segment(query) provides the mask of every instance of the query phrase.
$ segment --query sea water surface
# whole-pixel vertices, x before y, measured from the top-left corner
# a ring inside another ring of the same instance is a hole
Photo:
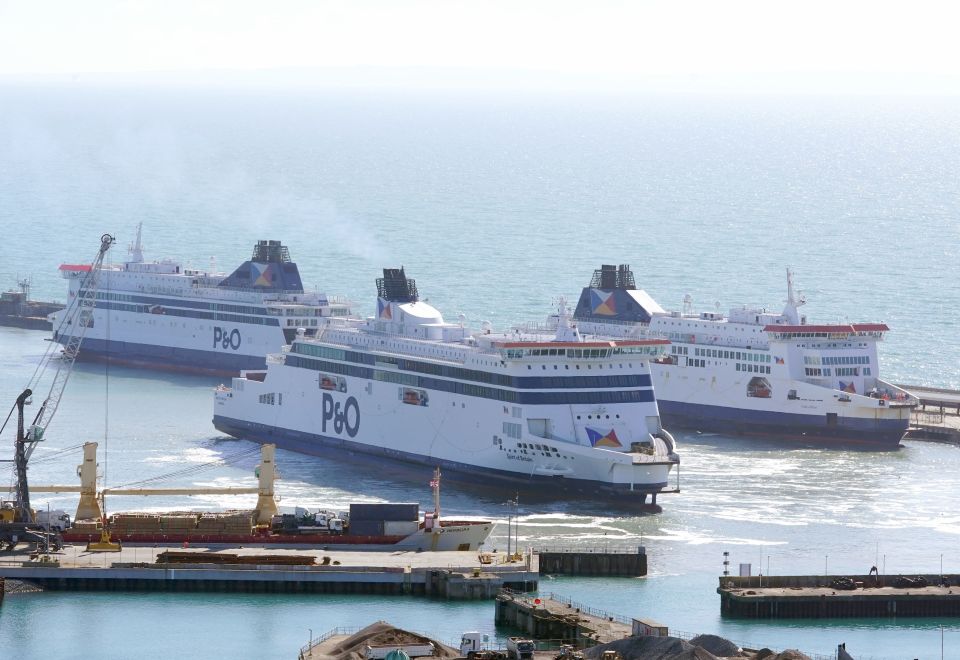
[[[546,316],[557,294],[573,299],[600,263],[631,263],[640,286],[671,309],[689,292],[701,310],[753,302],[779,309],[785,296],[784,266],[793,266],[811,321],[885,321],[893,328],[880,348],[884,375],[895,381],[960,387],[957,262],[960,251],[960,103],[947,99],[508,96],[93,88],[0,88],[0,280],[31,276],[37,298],[64,298],[58,263],[90,261],[105,230],[120,239],[112,257],[118,262],[141,220],[148,257],[178,256],[198,267],[232,270],[262,237],[284,240],[310,286],[348,296],[369,313],[379,267],[404,264],[424,295],[451,319],[463,312],[472,326],[489,319],[496,327]],[[582,501],[543,502],[521,495],[520,545],[645,546],[650,554],[650,576],[631,580],[546,578],[540,587],[615,613],[652,617],[677,630],[719,633],[745,644],[827,653],[842,641],[860,658],[938,657],[942,633],[947,649],[960,647],[960,625],[953,619],[739,621],[720,618],[716,588],[724,551],[771,574],[866,572],[874,563],[887,573],[958,571],[960,449],[909,440],[900,451],[880,453],[782,446],[771,441],[679,433],[682,493],[662,497],[663,514],[643,517]],[[0,610],[0,646],[17,658],[214,656],[292,658],[312,633],[383,619],[452,641],[466,628],[495,633],[491,603],[446,603],[419,599],[315,596],[44,593],[9,597]],[[106,483],[113,487],[173,473],[162,485],[252,485],[258,456],[253,444],[224,438],[211,427],[213,389],[220,380],[78,364],[44,446],[36,450],[29,475],[33,483],[72,483],[82,441],[98,440]],[[383,470],[280,451],[282,504],[345,506],[360,499],[429,502],[428,484]],[[47,345],[42,332],[0,328],[0,400],[13,402]],[[444,512],[499,520],[491,546],[506,546],[507,496],[445,487]],[[244,497],[205,497],[107,501],[111,510],[244,507]],[[72,509],[73,497],[34,495],[35,505]],[[38,634],[37,620],[55,624],[57,635]]]

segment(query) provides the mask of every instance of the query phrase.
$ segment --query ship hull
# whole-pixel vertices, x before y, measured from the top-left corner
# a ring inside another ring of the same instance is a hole
[[[909,415],[904,419],[882,419],[851,416],[842,417],[838,415],[833,423],[829,423],[826,414],[797,414],[778,411],[765,411],[659,399],[660,410],[665,424],[674,427],[739,435],[766,436],[772,438],[828,445],[852,445],[875,449],[897,450],[909,427]]]
[[[320,534],[300,535],[262,534],[227,534],[139,533],[112,534],[111,540],[125,544],[172,545],[178,546],[186,543],[203,546],[210,545],[288,547],[299,547],[310,546],[356,550],[391,551],[401,550],[416,551],[466,551],[479,549],[492,531],[493,522],[466,522],[444,521],[441,526],[441,532],[436,534],[423,528],[408,536],[375,536]],[[100,533],[68,531],[62,535],[66,542],[80,543],[100,540]]]
[[[217,352],[177,346],[141,343],[114,339],[107,341],[95,338],[85,338],[78,356],[82,360],[104,362],[131,367],[173,372],[230,377],[235,376],[246,370],[262,370],[265,366],[265,358],[261,356]]]
[[[354,459],[381,465],[384,460],[410,465],[440,467],[450,480],[482,485],[547,492],[577,493],[589,499],[600,500],[613,500],[621,504],[627,504],[642,511],[658,512],[662,509],[656,503],[656,495],[668,487],[668,474],[674,463],[666,463],[658,467],[663,480],[634,485],[560,476],[548,476],[497,469],[434,456],[428,456],[412,452],[360,443],[340,438],[292,430],[216,415],[212,421],[218,430],[229,435],[262,443],[275,443],[278,447],[304,454],[326,457],[342,458],[346,452]]]

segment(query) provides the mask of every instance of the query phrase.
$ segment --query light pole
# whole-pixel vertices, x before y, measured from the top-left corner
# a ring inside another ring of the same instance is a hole
[[[513,501],[514,505],[514,531],[515,535],[514,550],[515,553],[518,553],[519,549],[518,547],[519,543],[519,493],[517,492]]]

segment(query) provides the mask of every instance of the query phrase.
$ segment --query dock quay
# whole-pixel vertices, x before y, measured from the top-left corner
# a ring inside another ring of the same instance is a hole
[[[960,445],[960,391],[948,389],[911,385],[897,385],[919,399],[919,405],[912,411],[909,429],[906,436],[908,439],[941,442]]]
[[[717,590],[721,598],[721,613],[726,616],[773,619],[782,618],[827,618],[917,616],[960,616],[960,575],[937,575],[894,576],[754,576],[748,577],[720,576]]]
[[[507,562],[506,556],[486,553],[482,564],[477,552],[377,552],[251,547],[221,549],[193,547],[171,553],[172,548],[126,546],[119,553],[87,553],[82,546],[67,546],[62,554],[50,555],[50,561],[32,560],[27,553],[0,553],[0,577],[25,580],[49,590],[183,591],[297,593],[345,593],[391,595],[413,595],[453,599],[492,599],[504,586],[527,590],[537,588],[539,577],[536,557],[529,553],[521,561]]]
[[[541,574],[560,575],[624,577],[638,577],[647,575],[647,560],[646,551],[643,546],[617,548],[603,547],[595,549],[567,548],[553,548],[533,549],[539,558],[539,569]]]
[[[511,626],[534,638],[542,639],[565,640],[583,647],[615,641],[633,635],[634,620],[586,606],[561,596],[550,594],[536,596],[517,592],[505,587],[497,596],[495,607],[495,620],[498,625]]]
[[[25,329],[52,330],[52,324],[46,316],[64,308],[64,304],[57,302],[30,301],[30,287],[29,280],[18,280],[19,290],[0,292],[0,326],[16,327]]]

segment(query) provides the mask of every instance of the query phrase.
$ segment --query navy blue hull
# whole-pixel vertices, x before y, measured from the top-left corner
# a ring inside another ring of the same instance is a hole
[[[718,406],[658,400],[659,409],[665,426],[741,435],[758,435],[826,445],[860,445],[878,449],[897,449],[907,431],[910,419],[888,420],[838,417],[833,424],[828,424],[826,415],[809,415],[778,412],[755,411]]]
[[[208,351],[167,347],[129,342],[84,338],[78,358],[85,360],[108,361],[113,364],[186,373],[206,374],[221,376],[238,376],[242,370],[262,370],[266,368],[264,357],[249,356],[212,350]]]
[[[650,485],[632,490],[627,486],[620,487],[604,482],[533,475],[525,475],[409,453],[394,449],[372,446],[332,437],[289,430],[215,415],[212,421],[216,429],[232,436],[262,443],[274,443],[281,448],[309,455],[338,458],[343,458],[345,453],[380,464],[385,460],[399,463],[441,468],[457,481],[477,483],[487,485],[494,483],[503,487],[530,489],[564,495],[574,493],[596,500],[616,499],[619,504],[648,511],[660,512],[660,508],[656,503],[656,494],[667,487],[667,483]]]

